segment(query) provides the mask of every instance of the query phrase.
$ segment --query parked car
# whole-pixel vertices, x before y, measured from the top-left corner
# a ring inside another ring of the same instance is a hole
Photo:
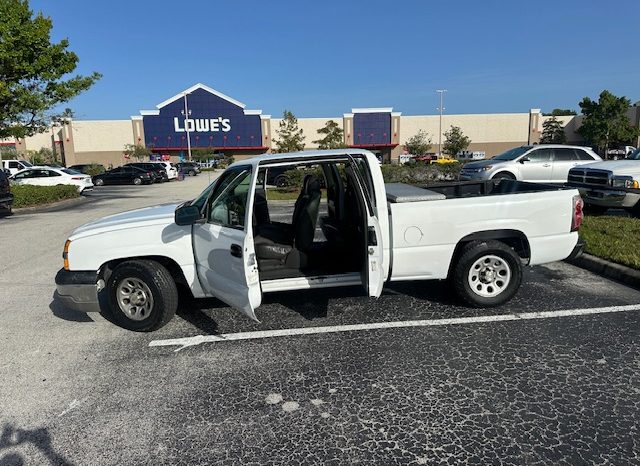
[[[166,171],[163,166],[152,162],[133,162],[125,165],[139,168],[151,173],[152,174],[153,182],[163,182],[168,180],[168,175]]]
[[[545,183],[565,183],[570,169],[576,166],[596,161],[603,160],[589,147],[563,145],[545,145],[530,145],[513,148],[491,159],[468,163],[463,166],[460,173],[460,180],[476,180],[505,179]]]
[[[167,177],[168,180],[176,179],[178,175],[178,169],[171,163],[167,161],[157,161],[155,162],[149,162],[155,164],[156,164],[163,168],[165,170]]]
[[[582,221],[582,202],[577,190],[516,181],[451,183],[424,188],[398,183],[385,185],[376,155],[359,148],[259,156],[233,164],[195,199],[178,205],[162,205],[109,216],[77,228],[64,244],[64,267],[56,276],[57,293],[64,306],[83,311],[98,310],[98,291],[107,299],[102,309],[117,324],[134,331],[150,331],[165,325],[175,313],[178,302],[177,284],[188,287],[195,298],[215,296],[257,322],[255,310],[262,302],[262,293],[292,290],[362,285],[367,295],[379,298],[387,281],[450,279],[457,296],[468,304],[481,307],[496,306],[511,300],[521,285],[523,263],[533,265],[562,260],[582,250],[577,231]],[[276,166],[319,168],[321,175],[306,174],[290,224],[270,221],[268,198],[263,181],[263,170]],[[320,219],[320,177],[325,178],[328,210]],[[316,241],[316,227],[320,227],[327,241]]]
[[[201,168],[197,163],[193,162],[181,162],[176,164],[178,170],[184,174],[184,175],[195,176],[201,172]]]
[[[76,164],[78,165],[73,165],[67,168],[92,176],[102,173],[106,171],[105,167],[101,164]]]
[[[585,207],[592,213],[603,213],[610,208],[626,209],[636,217],[640,217],[640,149],[636,149],[626,160],[612,160],[589,164],[571,169],[568,175],[568,184],[578,189],[585,203]]]
[[[144,184],[150,184],[154,182],[154,177],[153,172],[144,170],[140,168],[132,166],[126,166],[122,167],[118,167],[93,177],[93,183],[97,186],[112,184],[133,184],[137,185]]]
[[[56,168],[49,166],[34,166],[34,167],[18,172],[10,177],[11,181],[18,185],[51,186],[60,185],[72,185],[76,187],[80,193],[87,191],[93,190],[94,185],[90,176],[81,173],[77,171],[66,168]]]
[[[33,165],[29,162],[25,160],[19,160],[16,159],[12,160],[2,160],[1,163],[3,169],[8,169],[10,172],[10,174],[14,174],[22,170],[32,167]]]
[[[13,200],[13,196],[11,192],[9,180],[6,169],[0,169],[0,210],[2,210],[6,213],[11,213],[12,209]]]

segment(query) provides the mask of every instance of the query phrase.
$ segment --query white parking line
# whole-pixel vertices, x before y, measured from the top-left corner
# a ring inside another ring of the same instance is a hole
[[[149,343],[149,347],[164,346],[180,346],[174,351],[179,351],[185,348],[205,343],[260,339],[304,335],[389,329],[413,327],[422,327],[456,325],[495,322],[557,318],[634,311],[640,310],[640,304],[633,305],[578,309],[517,313],[483,316],[454,318],[423,320],[399,321],[360,324],[284,329],[246,332],[216,335],[200,335],[174,339],[154,340]]]

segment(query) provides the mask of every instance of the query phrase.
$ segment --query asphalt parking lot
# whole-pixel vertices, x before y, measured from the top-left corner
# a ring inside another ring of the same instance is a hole
[[[0,243],[3,252],[0,273],[0,464],[399,464],[640,464],[640,292],[563,263],[528,269],[521,289],[510,305],[491,310],[460,307],[440,282],[394,284],[376,301],[361,296],[357,288],[267,295],[257,313],[262,324],[253,323],[215,299],[186,304],[167,326],[152,334],[137,334],[120,329],[96,314],[80,314],[62,308],[54,300],[54,275],[61,266],[61,249],[68,234],[81,223],[122,210],[192,198],[209,182],[207,173],[181,182],[139,187],[103,187],[72,207],[20,213],[0,220]]]

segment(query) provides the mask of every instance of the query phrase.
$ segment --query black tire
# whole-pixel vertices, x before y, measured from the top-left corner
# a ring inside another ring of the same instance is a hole
[[[133,179],[133,184],[136,185],[141,185],[142,183],[142,179],[138,177],[137,177]]]
[[[515,176],[508,172],[500,172],[498,173],[492,177],[492,180],[516,180]]]
[[[167,269],[159,263],[151,260],[133,260],[121,263],[113,271],[108,281],[106,288],[108,303],[107,317],[119,326],[128,330],[140,332],[148,332],[156,330],[167,324],[175,314],[178,304],[178,293],[175,281]],[[118,288],[122,283],[122,291],[127,289],[127,282],[132,279],[142,282],[151,294],[150,309],[138,313],[137,318],[133,318],[120,306],[118,298]]]
[[[283,175],[279,175],[275,178],[274,182],[275,186],[280,187],[280,188],[285,187],[286,183],[286,177]]]
[[[608,208],[608,207],[590,204],[585,204],[584,206],[584,210],[585,214],[590,215],[596,216],[603,215],[607,212]]]
[[[508,302],[515,294],[521,285],[522,277],[522,265],[521,260],[514,250],[502,242],[491,240],[485,241],[474,241],[464,246],[454,266],[451,277],[454,289],[459,298],[467,304],[476,307],[494,307]],[[472,281],[472,268],[477,271],[477,281]],[[508,270],[501,281],[499,276],[503,270]],[[494,277],[493,281],[486,282],[484,278]],[[477,283],[478,288],[472,287],[470,283]],[[483,268],[476,269],[479,262]],[[495,267],[499,261],[501,267]],[[506,263],[507,269],[503,268]]]
[[[97,178],[99,179],[96,179],[94,183],[96,187],[97,186],[103,186],[104,184],[104,180],[101,178]]]
[[[195,170],[191,170],[187,173],[189,173],[189,176],[196,176],[197,172],[196,174]]]

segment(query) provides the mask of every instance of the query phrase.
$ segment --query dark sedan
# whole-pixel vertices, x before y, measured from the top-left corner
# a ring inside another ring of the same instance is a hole
[[[178,171],[184,174],[184,175],[195,176],[201,172],[201,168],[197,163],[191,162],[181,162],[176,164]]]
[[[144,170],[151,173],[153,177],[153,182],[161,182],[168,181],[168,176],[166,170],[162,165],[156,163],[142,162],[134,162],[124,165],[127,166],[136,167]]]
[[[95,186],[102,186],[108,184],[132,184],[136,185],[153,183],[153,176],[152,172],[144,170],[140,168],[132,166],[125,166],[123,167],[118,167],[93,177],[93,182]]]

